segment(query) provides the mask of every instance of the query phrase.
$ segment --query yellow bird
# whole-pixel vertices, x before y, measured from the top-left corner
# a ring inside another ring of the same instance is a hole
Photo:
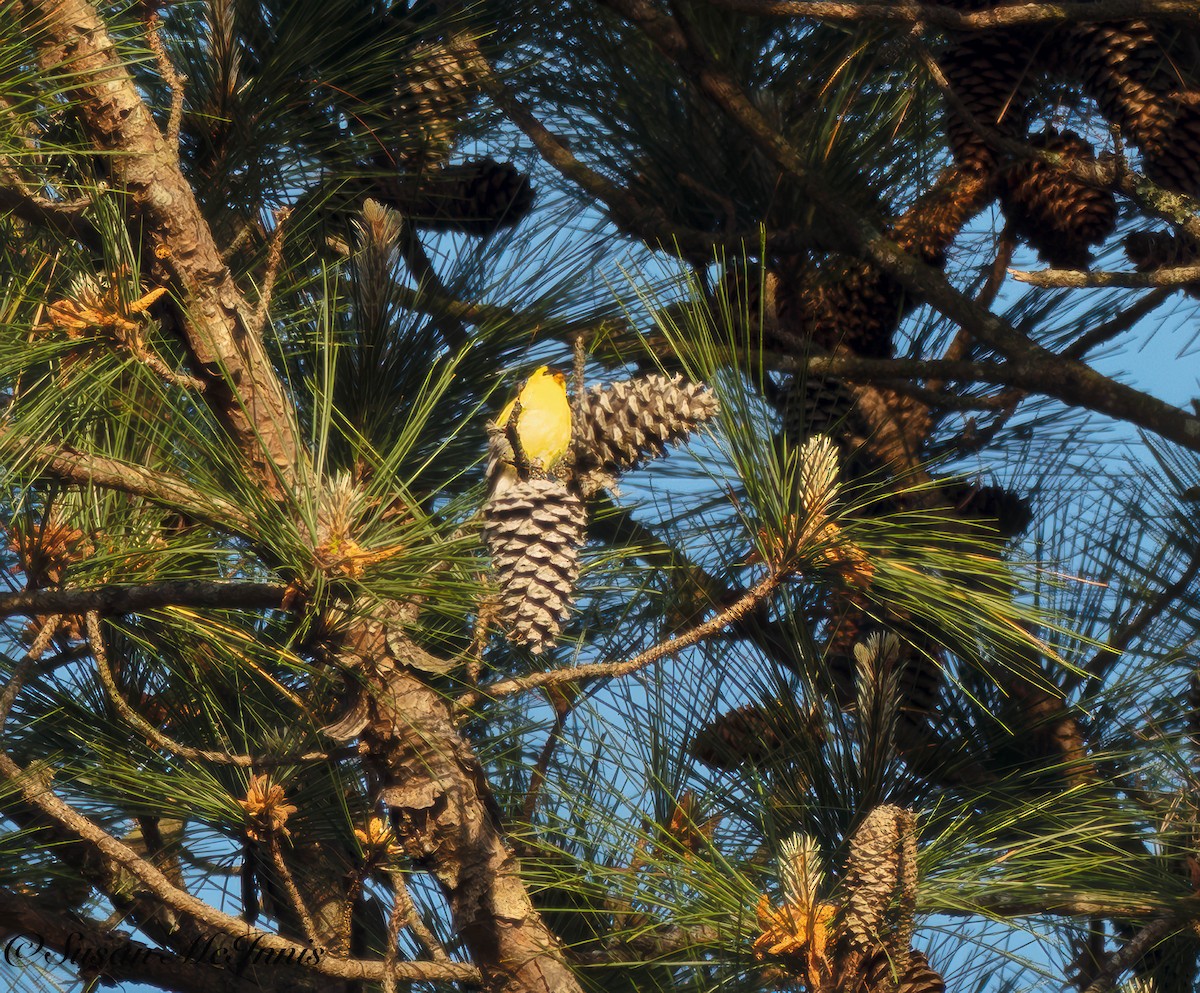
[[[518,478],[515,456],[508,441],[507,430],[518,400],[521,408],[516,423],[516,432],[533,473],[548,473],[561,461],[570,447],[572,431],[571,407],[567,398],[565,376],[542,365],[534,371],[523,385],[518,395],[503,408],[493,423],[499,431],[493,433],[492,456],[488,470],[493,497]]]

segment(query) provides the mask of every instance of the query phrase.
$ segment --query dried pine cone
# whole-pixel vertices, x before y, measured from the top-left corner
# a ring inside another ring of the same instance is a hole
[[[1098,189],[1040,159],[1029,159],[1012,165],[1002,176],[999,190],[1006,213],[1016,233],[1037,250],[1040,256],[1051,265],[1068,268],[1081,268],[1089,263],[1091,246],[1103,242],[1115,229],[1117,214],[1116,201],[1111,191]],[[1047,128],[1029,140],[1034,147],[1064,155],[1068,160],[1095,162],[1094,148],[1074,132]]]
[[[568,613],[578,570],[578,551],[585,539],[586,515],[582,500],[557,479],[533,478],[515,481],[504,493],[489,500],[484,509],[486,540],[501,587],[500,619],[507,629],[509,640],[527,646],[535,655],[552,646]]]
[[[586,497],[603,487],[611,487],[616,473],[635,467],[642,462],[664,454],[666,445],[682,440],[703,423],[716,416],[719,408],[714,394],[702,384],[685,383],[679,375],[671,378],[655,374],[636,379],[587,389],[580,399],[575,425],[574,451],[578,485]]]
[[[1060,71],[1078,80],[1085,92],[1096,101],[1105,117],[1122,128],[1140,147],[1161,141],[1170,123],[1170,112],[1164,99],[1179,83],[1147,22],[1139,22],[1078,24],[1072,28],[1059,55]]]
[[[827,351],[843,349],[862,357],[891,357],[893,350],[893,333],[903,317],[912,309],[912,298],[892,279],[867,263],[846,257],[830,257],[819,270],[808,270],[795,278],[781,276],[777,307],[779,324],[783,331],[802,334]]]
[[[825,434],[839,442],[842,448],[860,446],[865,427],[857,411],[857,403],[855,393],[839,380],[827,376],[810,375],[794,377],[788,385],[783,401],[782,430],[784,438],[792,445],[797,445],[817,434]]]
[[[912,933],[917,881],[916,853],[917,849],[916,818],[912,812],[895,805],[881,805],[871,810],[852,836],[847,860],[845,882],[847,890],[843,926],[851,945],[862,951],[884,950],[893,964],[907,963]]]

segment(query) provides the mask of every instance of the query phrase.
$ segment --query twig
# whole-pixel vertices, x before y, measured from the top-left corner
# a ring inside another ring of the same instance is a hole
[[[620,678],[638,671],[696,644],[749,614],[775,590],[786,576],[772,573],[758,583],[734,603],[711,618],[677,637],[673,637],[642,652],[630,659],[618,662],[595,663],[537,673],[528,676],[504,680],[465,694],[456,704],[459,709],[470,707],[484,694],[493,700],[539,687],[557,685],[597,678]]]
[[[318,933],[293,877],[292,873],[283,856],[279,842],[279,833],[271,830],[267,843],[273,865],[281,880],[292,908],[299,919],[306,938],[313,947],[320,945]]]
[[[532,466],[524,447],[519,431],[519,422],[522,409],[522,404],[519,397],[514,401],[510,415],[503,428],[506,439],[512,448],[514,465],[519,476],[523,479],[528,479]]]
[[[282,600],[289,587],[276,583],[250,583],[202,580],[165,581],[135,586],[105,586],[88,589],[22,591],[0,596],[0,618],[14,615],[79,614],[95,611],[110,615],[136,613],[167,606],[282,609]]]
[[[419,285],[418,296],[428,289],[439,299],[449,299],[450,295],[422,244],[418,233],[409,222],[405,220],[399,243],[400,250],[406,264]],[[457,316],[448,309],[432,315],[434,325],[451,351],[457,352],[466,347],[470,340],[465,328]]]
[[[1165,288],[1158,288],[1143,296],[1123,311],[1101,325],[1082,335],[1061,353],[1065,356],[1075,359],[1081,359],[1094,348],[1128,330],[1142,318],[1154,310],[1170,297],[1173,291]]]
[[[472,633],[472,638],[466,668],[467,681],[474,686],[478,684],[482,668],[482,657],[487,645],[491,626],[495,619],[498,611],[498,603],[492,595],[485,595],[479,602]]]
[[[234,975],[232,970],[194,955],[190,956],[178,949],[144,943],[131,934],[113,930],[118,922],[108,925],[87,916],[51,911],[40,900],[6,887],[0,906],[0,931],[8,935],[36,935],[48,951],[60,954],[64,963],[85,948],[99,961],[107,960],[111,953],[113,963],[120,963],[119,981],[125,984],[143,984],[156,989],[186,990],[203,993],[262,993],[262,983]]]
[[[569,706],[555,707],[555,719],[531,775],[531,779],[524,798],[522,813],[524,823],[528,825],[532,822],[538,799],[554,754],[561,739],[567,718],[571,710]]]
[[[110,701],[117,710],[120,716],[145,736],[152,745],[162,751],[176,755],[186,761],[206,762],[245,768],[266,768],[284,765],[331,761],[359,754],[356,747],[342,749],[335,752],[309,752],[268,756],[262,755],[234,754],[191,747],[175,740],[154,726],[129,703],[118,687],[108,657],[97,612],[91,610],[86,616],[88,636],[100,681]]]
[[[157,10],[153,10],[146,19],[146,34],[148,44],[156,58],[160,74],[171,92],[171,105],[165,138],[177,164],[179,163],[179,142],[184,96],[184,88],[188,78],[177,72],[170,59],[162,42],[158,29],[161,18]]]
[[[1139,960],[1146,952],[1168,936],[1180,926],[1174,917],[1164,917],[1153,921],[1144,927],[1120,949],[1112,955],[1099,971],[1098,975],[1083,993],[1105,993],[1113,987],[1120,974]]]
[[[1193,554],[1187,567],[1177,580],[1167,586],[1151,601],[1143,605],[1139,613],[1113,633],[1106,644],[1095,653],[1082,668],[1090,680],[1095,683],[1102,679],[1106,672],[1133,640],[1156,618],[1185,592],[1200,573],[1200,552]],[[1073,677],[1072,682],[1076,681],[1078,677]]]
[[[919,25],[926,24],[959,31],[982,31],[1021,26],[1037,26],[1119,20],[1143,17],[1178,19],[1187,23],[1195,23],[1196,7],[1190,0],[1100,0],[1094,3],[1027,3],[1006,7],[995,7],[973,13],[961,13],[943,4],[917,3],[910,0],[862,0],[858,2],[803,2],[799,0],[708,0],[715,6],[757,16],[803,17],[838,23],[877,21]]]
[[[398,870],[388,870],[388,877],[394,890],[394,899],[393,914],[399,912],[405,925],[426,949],[434,961],[449,962],[449,957],[443,945],[434,933],[427,927],[410,894],[402,872]]]
[[[252,329],[255,334],[261,335],[267,324],[274,286],[282,263],[285,226],[291,214],[291,208],[279,208],[274,213],[275,224],[268,251],[262,288],[252,321]]]
[[[178,163],[178,146],[169,148],[96,6],[86,0],[9,0],[18,23],[29,29],[38,64],[58,78],[61,93],[70,99],[83,132],[107,150],[113,185],[128,191],[120,200],[125,222],[145,250],[155,256],[171,276],[180,314],[178,329],[196,369],[203,371],[210,384],[204,398],[243,456],[250,473],[270,497],[283,498],[296,480],[306,452],[291,405],[263,343],[247,331],[248,307],[223,261],[194,192]]]
[[[1148,272],[1092,271],[1049,269],[1034,271],[1008,270],[1013,279],[1019,282],[1038,287],[1091,288],[1108,287],[1131,288],[1166,287],[1179,287],[1200,281],[1200,264],[1159,269]]]
[[[18,694],[25,680],[37,665],[52,641],[61,620],[61,614],[52,614],[44,620],[35,638],[22,660],[15,669],[0,696],[0,738],[3,738],[3,730]]]

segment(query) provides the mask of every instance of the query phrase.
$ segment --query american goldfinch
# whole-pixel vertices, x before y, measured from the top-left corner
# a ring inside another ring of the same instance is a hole
[[[572,432],[571,406],[567,398],[565,376],[542,365],[529,376],[517,396],[506,405],[495,419],[492,434],[492,455],[488,470],[493,496],[506,489],[519,475],[516,459],[508,440],[509,422],[519,400],[520,411],[517,417],[516,430],[529,469],[536,474],[548,473],[561,461],[570,447]]]

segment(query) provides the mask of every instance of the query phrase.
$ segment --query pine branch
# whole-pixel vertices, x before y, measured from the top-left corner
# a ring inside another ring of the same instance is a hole
[[[208,523],[244,533],[250,521],[234,503],[196,491],[188,482],[160,471],[118,460],[39,442],[33,438],[7,432],[0,434],[0,451],[39,465],[41,472],[66,482],[101,487],[148,499]]]
[[[382,981],[385,973],[383,962],[340,958],[316,953],[313,949],[273,934],[257,930],[238,918],[228,916],[173,884],[161,871],[130,848],[64,802],[51,790],[47,778],[19,765],[6,753],[0,753],[0,775],[14,786],[24,802],[103,859],[136,878],[158,903],[195,922],[208,934],[223,935],[235,942],[230,954],[237,961],[237,949],[256,948],[276,953],[280,970],[287,968],[281,963],[299,963],[297,969],[343,980]],[[395,964],[391,972],[397,980],[405,982],[479,982],[480,974],[473,966],[457,963],[408,962]]]
[[[755,16],[801,17],[836,23],[881,22],[933,26],[958,31],[983,31],[1024,26],[1050,26],[1058,24],[1105,22],[1150,17],[1196,24],[1196,8],[1189,0],[1099,0],[1093,3],[1028,3],[993,8],[972,13],[959,12],[947,5],[915,2],[911,0],[881,0],[858,2],[804,2],[800,0],[708,0],[715,6]]]
[[[942,273],[907,254],[877,232],[867,220],[819,179],[808,172],[801,155],[778,134],[727,73],[713,63],[707,53],[692,51],[674,21],[642,0],[597,0],[643,30],[659,50],[670,59],[774,161],[793,176],[812,202],[825,210],[829,230],[840,232],[851,252],[870,261],[977,338],[1007,356],[1024,375],[1035,369],[1044,393],[1072,406],[1081,406],[1145,428],[1192,451],[1200,451],[1200,419],[1153,396],[1106,377],[1081,362],[1065,358],[1037,344],[1002,319],[977,304],[950,284]]]
[[[772,573],[755,585],[734,603],[720,611],[713,617],[681,634],[648,649],[629,659],[617,662],[594,663],[536,673],[523,677],[500,681],[464,695],[456,703],[460,709],[470,708],[482,696],[497,699],[541,687],[574,683],[589,679],[613,679],[630,675],[719,633],[722,629],[745,618],[769,598],[788,575]]]
[[[89,589],[42,590],[26,591],[0,595],[0,618],[16,615],[79,614],[95,611],[108,615],[137,613],[168,606],[181,606],[244,609],[280,609],[288,588],[285,584],[192,580],[177,580],[130,586],[111,585]]]
[[[36,899],[6,888],[0,890],[0,933],[9,932],[3,939],[19,957],[20,953],[15,935],[27,936],[42,943],[40,947],[58,954],[65,963],[69,954],[92,953],[98,960],[109,952],[106,973],[126,982],[151,984],[159,988],[187,993],[262,993],[260,982],[245,979],[218,965],[208,964],[200,959],[143,943],[134,937],[75,914],[66,914],[40,906]],[[12,963],[19,966],[23,962],[18,956]],[[36,964],[31,961],[27,966],[32,969]]]
[[[1134,288],[1165,287],[1179,287],[1200,281],[1200,264],[1165,268],[1144,272],[1090,271],[1054,269],[1031,271],[1009,270],[1009,274],[1017,281],[1038,287],[1088,288],[1107,287]]]
[[[180,296],[180,323],[188,350],[210,386],[204,395],[269,494],[280,495],[295,476],[303,448],[296,433],[292,411],[259,337],[253,332],[252,310],[233,282],[192,190],[179,168],[177,150],[164,140],[102,20],[88,0],[15,0],[15,11],[36,45],[41,70],[60,79],[62,88],[74,101],[80,121],[98,147],[112,154],[106,157],[115,184],[129,194],[119,200],[129,212],[126,222],[140,237],[148,255],[159,261],[164,277],[174,280]]]
[[[177,741],[165,734],[138,713],[121,692],[110,664],[96,611],[87,614],[88,636],[99,679],[108,697],[120,716],[140,733],[160,752],[172,754],[185,761],[199,762],[255,769],[261,769],[289,765],[329,762],[358,755],[358,748],[347,748],[334,752],[285,753],[273,755],[247,755],[195,748]],[[0,698],[0,716],[3,715],[3,698]]]
[[[1096,977],[1083,993],[1106,993],[1113,988],[1119,975],[1133,965],[1149,950],[1179,928],[1179,922],[1173,917],[1164,917],[1153,921],[1145,926],[1104,964]]]

